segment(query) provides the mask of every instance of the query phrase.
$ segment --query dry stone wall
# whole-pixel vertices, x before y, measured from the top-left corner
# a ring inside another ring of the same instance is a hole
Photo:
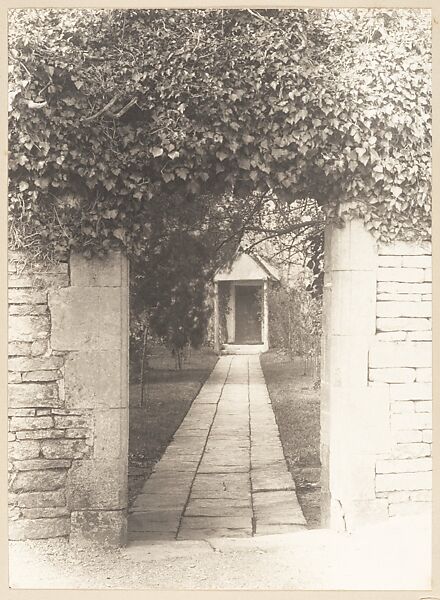
[[[100,539],[113,543],[123,543],[125,536],[126,510],[128,422],[127,404],[128,400],[128,276],[126,259],[119,253],[100,261],[90,261],[75,255],[68,261],[43,265],[27,262],[25,254],[9,253],[8,282],[8,427],[9,493],[10,539],[16,540],[65,536]]]
[[[376,336],[369,353],[369,384],[382,390],[389,403],[390,447],[376,462],[376,497],[386,499],[390,516],[417,512],[430,507],[432,482],[432,272],[431,247],[429,243],[397,243],[380,246],[378,252],[376,320]]]

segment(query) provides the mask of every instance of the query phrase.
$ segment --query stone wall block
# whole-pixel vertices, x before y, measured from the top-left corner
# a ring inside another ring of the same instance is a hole
[[[379,255],[378,258],[378,266],[381,267],[401,267],[403,264],[403,257],[399,255]]]
[[[411,282],[416,283],[425,281],[425,276],[424,269],[410,268],[390,268],[382,267],[378,268],[377,275],[377,280],[380,281],[393,282],[391,281],[400,282]]]
[[[77,351],[96,344],[98,336],[97,308],[99,304],[99,288],[88,288],[70,287],[49,292],[48,301],[52,322],[51,343],[53,350],[62,351]]]
[[[396,458],[418,458],[430,456],[431,452],[431,448],[430,444],[422,442],[417,443],[397,444],[393,452],[393,456]]]
[[[432,341],[432,331],[430,330],[424,330],[420,331],[411,331],[406,333],[406,339],[409,341]]]
[[[325,375],[327,383],[333,388],[342,386],[347,387],[352,386],[353,390],[359,388],[362,382],[368,383],[368,339],[363,336],[355,337],[331,335],[326,337],[325,344],[327,371]],[[342,355],[346,359],[342,361],[339,359]],[[355,338],[357,343],[352,343]]]
[[[375,301],[376,279],[374,271],[334,271],[332,275],[332,301],[329,308],[330,312],[328,316],[329,327],[328,334],[348,335],[374,335],[376,327],[374,309]]]
[[[432,401],[419,401],[413,404],[415,404],[415,412],[425,412],[432,413]]]
[[[375,468],[376,456],[363,453],[361,454],[353,454],[340,458],[336,474],[330,469],[330,480],[332,491],[332,496],[340,501],[343,507],[346,500],[362,499],[366,500],[375,498]]]
[[[420,302],[424,296],[421,294],[411,294],[389,293],[377,293],[377,301],[382,302]]]
[[[432,293],[432,284],[424,282],[422,283],[411,283],[390,281],[384,280],[386,281],[378,281],[377,285],[377,289],[378,293],[397,294],[428,294]]]
[[[392,401],[419,400],[431,400],[432,396],[432,386],[428,383],[408,383],[404,384],[394,384],[390,386],[390,398]]]
[[[37,272],[34,276],[34,280],[36,285],[47,289],[54,288],[65,287],[69,285],[69,277],[67,272],[53,273],[41,272]]]
[[[67,507],[43,507],[39,508],[21,509],[22,516],[26,519],[40,519],[60,517],[64,517],[68,516],[70,519],[70,514]]]
[[[30,539],[41,539],[57,537],[68,536],[70,532],[70,517],[58,517],[56,518],[23,519],[15,521],[11,521],[9,525],[9,539],[16,541]]]
[[[20,460],[38,458],[40,450],[40,445],[39,441],[35,440],[26,440],[28,441],[13,442],[8,444],[8,460]]]
[[[378,332],[375,337],[376,342],[377,341],[405,341],[407,338],[408,332],[404,331],[389,331],[385,332]]]
[[[101,350],[121,350],[123,299],[123,293],[120,288],[104,287],[99,289],[99,310],[97,322],[98,326],[98,342],[97,347]]]
[[[378,251],[379,255],[394,255],[409,256],[432,255],[432,245],[430,241],[420,242],[397,241],[390,243],[378,243]]]
[[[124,256],[119,252],[113,252],[112,254],[100,259],[96,258],[92,261],[77,253],[72,253],[70,260],[70,264],[71,282],[72,286],[91,287],[100,287],[115,286],[120,287],[123,283],[121,275],[125,260]]]
[[[432,311],[431,303],[427,302],[396,302],[384,301],[386,302],[379,301],[377,304],[376,313],[377,317],[431,317]]]
[[[416,502],[431,502],[432,500],[432,490],[417,490],[419,491],[414,491],[410,493],[410,499]]]
[[[406,444],[419,443],[423,441],[423,435],[421,430],[411,429],[405,429],[401,430],[393,430],[393,437],[397,444]]]
[[[392,413],[400,414],[407,413],[412,413],[416,412],[415,409],[415,402],[409,401],[401,401],[397,402],[391,402],[390,404],[390,408]]]
[[[8,411],[8,417],[21,416],[27,416],[25,417],[33,416],[31,417],[36,416],[37,412],[36,413],[37,409],[33,408],[9,408]],[[46,410],[50,410],[52,409],[48,409]]]
[[[84,542],[91,541],[107,546],[120,546],[125,544],[127,536],[127,519],[125,510],[111,511],[73,511],[71,515],[71,531],[70,540],[80,544]]]
[[[416,382],[419,382],[428,383],[432,382],[432,368],[417,368],[416,371]]]
[[[43,305],[47,303],[47,290],[40,290],[33,288],[31,290],[27,289],[19,288],[15,289],[10,287],[8,291],[8,301],[10,305],[19,304],[34,305],[43,304]]]
[[[52,370],[50,371],[33,371],[26,373],[22,373],[22,382],[47,382],[60,380],[62,377],[62,373],[59,371]]]
[[[40,458],[36,458],[38,459],[15,461],[14,464],[14,469],[18,471],[38,471],[44,469],[65,469],[70,468],[71,464],[70,460],[53,459],[49,460]]]
[[[8,357],[21,356],[30,356],[32,353],[32,342],[8,342]]]
[[[100,411],[95,413],[95,427],[94,456],[96,459],[117,458],[125,459],[125,438],[128,433],[123,423],[128,422],[128,409],[123,409],[120,413],[120,418],[116,420],[112,418],[111,411]]]
[[[25,508],[61,507],[66,506],[66,498],[64,490],[58,489],[60,490],[49,491],[27,492],[15,495],[15,501],[18,507]]]
[[[417,255],[415,256],[403,256],[403,266],[411,268],[423,268],[430,269],[432,266],[432,259],[431,255]]]
[[[405,318],[379,317],[376,322],[378,331],[414,331],[431,330],[431,321],[427,318]]]
[[[69,265],[67,261],[59,261],[51,263],[37,264],[35,267],[35,277],[46,277],[52,275],[61,275],[65,277],[68,276],[69,269]]]
[[[47,357],[34,357],[30,358],[20,357],[9,358],[8,363],[8,369],[11,371],[19,371],[23,372],[45,370],[55,370],[61,368],[63,365],[64,361],[63,357],[57,356],[49,356]]]
[[[122,406],[125,401],[121,396],[121,372],[123,368],[120,350],[98,350],[91,352],[80,352],[72,353],[67,357],[65,365],[65,387],[66,403],[68,407],[89,409],[98,408],[117,408]]]
[[[39,417],[12,417],[10,421],[10,430],[13,431],[31,430],[40,429],[48,429],[53,427],[53,420],[51,416],[45,416]]]
[[[16,473],[11,484],[11,491],[19,493],[26,492],[47,491],[56,490],[64,487],[66,482],[67,472],[64,468],[57,470],[25,471]]]
[[[39,439],[57,439],[65,437],[65,430],[47,429],[37,429],[35,430],[17,431],[16,435],[18,440]]]
[[[68,505],[73,510],[118,510],[127,508],[127,485],[126,481],[127,475],[126,463],[126,459],[93,459],[74,462],[69,472],[67,486]]]
[[[48,349],[48,340],[46,339],[41,339],[33,342],[32,341],[31,348],[31,355],[34,356],[39,356],[44,354],[47,353]]]
[[[345,224],[344,228],[331,227],[327,227],[325,233],[325,245],[326,249],[325,264],[325,271],[337,271],[341,270],[362,271],[375,271],[377,266],[377,250],[376,243],[373,237],[367,233],[362,222],[358,220],[351,220]]]
[[[393,383],[398,383],[411,382],[415,381],[415,369],[407,368],[370,368],[368,377],[370,381],[376,382]]]
[[[393,429],[398,430],[424,429],[428,429],[432,428],[432,415],[428,413],[417,413],[412,414],[395,414],[391,415],[391,425]]]
[[[48,313],[48,309],[47,304],[36,304],[32,305],[28,304],[18,304],[14,305],[9,305],[9,315],[25,316],[30,315],[45,315]]]
[[[121,322],[122,300],[120,288],[106,288],[92,287],[86,288],[70,287],[61,290],[57,290],[49,293],[49,305],[52,322],[52,331],[51,342],[53,350],[64,351],[85,351],[97,348],[108,350],[112,349],[119,350],[121,345]]]
[[[342,507],[344,511],[345,525],[348,531],[352,531],[359,527],[371,525],[382,522],[388,517],[388,500],[375,498],[373,499],[357,499],[349,501],[345,500]]]
[[[87,457],[90,453],[90,449],[83,439],[61,439],[59,440],[43,440],[41,443],[41,453],[43,457],[50,459],[77,459]]]
[[[432,458],[409,458],[407,459],[389,459],[376,461],[376,473],[403,473],[427,471],[432,471]]]
[[[20,373],[8,372],[8,383],[21,383],[22,381],[22,374]]]
[[[409,502],[405,503],[390,503],[389,508],[389,513],[391,517],[400,516],[404,516],[420,514],[427,512],[431,512],[432,508],[431,502]]]
[[[89,427],[91,424],[91,417],[88,415],[74,415],[76,414],[68,415],[56,415],[55,413],[54,420],[55,427],[60,429],[67,428],[80,428]]]
[[[413,368],[420,367],[430,367],[432,363],[432,344],[428,342],[384,342],[375,342],[372,346],[369,353],[369,364],[370,368],[400,367],[409,367]],[[424,375],[425,371],[421,371],[420,375]]]
[[[379,491],[416,490],[420,490],[431,489],[432,485],[432,473],[429,471],[424,471],[422,472],[389,474],[378,474],[376,477],[376,490]]]
[[[8,337],[9,341],[17,341],[32,342],[38,339],[44,338],[48,336],[50,327],[49,321],[46,316],[17,316],[11,315],[8,320]]]
[[[432,441],[432,429],[422,430],[422,436],[423,442],[430,443],[431,445]]]

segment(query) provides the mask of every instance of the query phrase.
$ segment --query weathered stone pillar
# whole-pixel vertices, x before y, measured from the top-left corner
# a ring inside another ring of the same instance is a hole
[[[122,253],[113,252],[104,259],[88,260],[74,253],[69,261],[71,286],[48,293],[52,324],[51,342],[53,350],[66,353],[64,372],[65,406],[73,411],[87,412],[94,433],[92,457],[74,461],[67,477],[67,498],[71,516],[71,540],[86,539],[120,545],[126,542],[128,439],[128,289],[128,261]]]
[[[218,282],[214,282],[214,350],[216,353],[220,353],[219,324],[219,286]]]
[[[368,385],[368,352],[376,331],[376,292],[377,252],[375,240],[359,220],[350,221],[343,229],[328,225],[325,236],[325,269],[322,352],[321,447],[322,477],[322,509],[323,525],[338,529],[352,530],[357,524],[388,516],[386,503],[375,496],[375,464],[377,456],[389,442],[389,407],[387,399],[382,398],[380,389]]]

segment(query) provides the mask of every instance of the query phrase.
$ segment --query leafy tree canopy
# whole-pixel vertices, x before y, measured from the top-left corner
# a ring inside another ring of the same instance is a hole
[[[312,197],[333,217],[360,215],[373,232],[382,238],[429,234],[431,117],[430,108],[430,25],[426,10],[94,10],[27,9],[12,11],[10,26],[10,231],[13,244],[32,242],[59,252],[74,247],[89,253],[123,245],[131,256],[142,256],[150,240],[155,217],[165,198],[200,206],[206,194],[222,200],[231,193],[246,204],[251,193],[271,193],[288,203]]]

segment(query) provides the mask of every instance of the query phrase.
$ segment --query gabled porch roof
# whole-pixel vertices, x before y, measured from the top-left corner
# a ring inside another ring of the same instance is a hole
[[[225,281],[279,281],[280,279],[277,269],[260,256],[253,254],[252,255],[242,252],[236,254],[231,264],[218,269],[214,277],[214,282]]]

